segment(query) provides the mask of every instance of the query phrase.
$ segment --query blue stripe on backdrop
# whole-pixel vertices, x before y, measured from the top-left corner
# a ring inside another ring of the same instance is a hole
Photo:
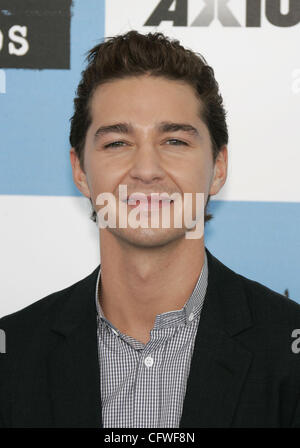
[[[84,67],[84,58],[86,51],[99,42],[104,36],[105,17],[104,0],[90,0],[88,9],[85,1],[73,1],[71,24],[71,70],[50,70],[6,69],[6,94],[0,94],[0,112],[1,116],[0,125],[1,144],[0,159],[0,194],[76,195],[80,194],[73,185],[69,157],[69,119],[73,112],[73,97],[80,78],[80,74]]]
[[[205,225],[205,236],[207,248],[226,265],[238,273],[261,283],[282,294],[287,288],[290,298],[300,303],[300,240],[299,236],[300,226],[300,203],[231,201],[211,201],[208,212],[212,213],[215,217]]]

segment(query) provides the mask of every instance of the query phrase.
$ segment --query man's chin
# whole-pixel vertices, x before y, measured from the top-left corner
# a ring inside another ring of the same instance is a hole
[[[164,246],[176,241],[180,239],[184,239],[185,235],[186,229],[178,228],[140,228],[132,229],[128,228],[124,229],[116,228],[109,229],[109,231],[124,242],[126,242],[130,245],[142,248],[143,247],[151,248]]]

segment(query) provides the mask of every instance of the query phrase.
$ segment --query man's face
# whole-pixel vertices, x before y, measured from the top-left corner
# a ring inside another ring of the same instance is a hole
[[[128,196],[137,191],[149,195],[153,193],[179,193],[183,200],[185,193],[192,193],[192,217],[196,217],[196,193],[204,193],[204,206],[209,194],[215,195],[226,181],[227,157],[227,147],[223,148],[214,166],[212,155],[212,146],[208,129],[200,117],[199,112],[200,103],[192,87],[184,82],[143,75],[112,81],[97,87],[90,104],[92,122],[87,132],[84,153],[84,172],[80,169],[79,162],[71,149],[71,159],[75,183],[84,195],[91,198],[96,212],[103,206],[96,205],[96,198],[101,193],[108,192],[113,193],[116,199],[116,209],[117,227],[104,229],[127,243],[142,247],[150,247],[161,246],[184,237],[187,229],[184,225],[184,213],[182,213],[182,228],[175,228],[174,223],[174,203],[168,204],[170,208],[170,227],[165,229],[162,225],[162,207],[157,211],[151,211],[150,206],[146,218],[149,224],[148,228],[118,228],[118,217],[119,185],[126,185]],[[159,228],[151,228],[151,213],[159,213]],[[189,126],[183,127],[166,126],[171,123]],[[133,206],[128,205],[127,210],[128,217],[133,210]],[[107,126],[122,124],[118,127],[108,130]]]

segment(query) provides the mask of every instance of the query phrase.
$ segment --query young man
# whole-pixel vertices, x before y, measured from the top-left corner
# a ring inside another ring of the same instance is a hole
[[[131,194],[143,193],[148,197],[139,211],[148,224],[155,213],[159,216],[159,226],[99,226],[101,264],[88,277],[25,308],[0,320],[7,339],[7,353],[0,356],[0,423],[5,427],[230,427],[300,427],[300,356],[293,336],[300,327],[300,305],[277,293],[232,271],[215,258],[205,247],[204,238],[186,238],[188,224],[176,227],[173,217],[167,227],[162,226],[163,209],[168,204],[170,213],[188,193],[192,193],[193,201],[190,208],[193,219],[197,214],[196,193],[202,193],[206,210],[209,198],[221,189],[226,180],[228,135],[223,104],[212,69],[203,58],[159,33],[143,35],[133,31],[111,38],[92,49],[78,88],[70,135],[71,149],[70,156],[75,184],[92,203],[93,217],[98,223],[105,204],[97,198],[107,192],[115,197],[117,206],[109,209],[120,220],[120,205],[126,205],[126,217],[135,209]],[[152,193],[167,193],[176,199],[155,204]],[[119,185],[127,186],[125,198],[120,196]],[[187,216],[181,205],[182,217]],[[212,216],[205,214],[204,222]]]

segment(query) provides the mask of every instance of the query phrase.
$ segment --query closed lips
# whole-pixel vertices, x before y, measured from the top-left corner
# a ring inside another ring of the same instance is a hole
[[[149,195],[147,196],[132,196],[127,198],[127,203],[130,204],[136,204],[137,201],[142,202],[143,202],[147,199],[149,204],[150,203],[152,202],[154,203],[159,201],[162,202],[173,202],[173,200],[171,200],[168,198],[159,198],[158,194],[152,197]]]

